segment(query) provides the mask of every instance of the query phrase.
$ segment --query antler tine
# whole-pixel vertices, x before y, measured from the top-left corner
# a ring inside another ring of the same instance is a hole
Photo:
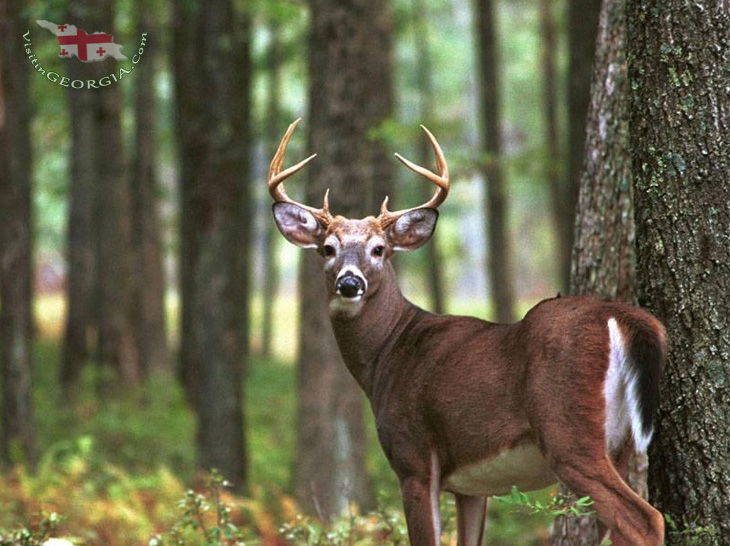
[[[267,183],[269,192],[275,202],[284,202],[294,204],[307,210],[315,216],[319,222],[325,225],[329,224],[332,219],[329,209],[328,195],[329,191],[328,189],[325,195],[322,209],[307,206],[293,200],[287,195],[283,185],[284,180],[288,178],[300,170],[307,164],[316,157],[316,153],[310,156],[296,164],[282,171],[287,147],[296,128],[301,121],[301,117],[296,120],[290,124],[270,164]]]
[[[431,171],[410,161],[396,152],[395,157],[411,170],[424,177],[437,186],[436,191],[429,201],[420,206],[393,212],[387,211],[388,197],[386,197],[382,204],[379,219],[381,223],[384,227],[393,223],[401,216],[407,212],[420,208],[431,208],[436,209],[447,197],[450,190],[450,180],[447,163],[443,152],[439,144],[433,134],[423,125],[421,125],[431,144],[434,152],[438,174]]]

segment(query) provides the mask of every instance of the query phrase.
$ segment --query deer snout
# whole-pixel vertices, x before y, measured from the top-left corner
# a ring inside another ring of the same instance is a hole
[[[338,277],[335,284],[337,294],[345,298],[355,298],[363,295],[367,286],[366,280],[349,269],[345,270]]]

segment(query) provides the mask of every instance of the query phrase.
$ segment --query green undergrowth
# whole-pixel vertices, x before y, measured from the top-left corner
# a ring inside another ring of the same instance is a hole
[[[371,414],[366,410],[368,438],[367,462],[373,487],[379,497],[378,510],[363,515],[354,506],[350,515],[330,524],[301,513],[291,495],[296,431],[296,369],[285,361],[254,358],[249,367],[245,388],[248,445],[250,456],[250,486],[245,496],[236,496],[195,473],[195,420],[173,375],[154,376],[142,388],[100,396],[96,394],[94,371],[90,366],[72,403],[65,401],[56,378],[59,352],[56,343],[42,339],[36,344],[35,395],[40,460],[34,474],[20,460],[13,470],[0,475],[0,540],[25,536],[30,546],[54,513],[55,536],[64,536],[83,546],[138,546],[157,538],[160,544],[221,545],[246,544],[267,546],[345,544],[364,546],[384,544],[407,544],[397,482],[379,447]],[[489,546],[520,544],[528,546],[547,544],[551,513],[533,510],[528,503],[549,504],[550,492],[531,494],[528,502],[491,502],[489,514]],[[195,503],[210,518],[223,504],[228,505],[232,536],[201,538],[193,522]],[[441,499],[444,522],[443,544],[455,544],[453,498],[445,493]],[[176,539],[174,529],[185,529]]]

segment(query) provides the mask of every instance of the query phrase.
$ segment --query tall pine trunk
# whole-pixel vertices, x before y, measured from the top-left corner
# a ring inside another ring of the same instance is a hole
[[[508,222],[508,201],[502,161],[500,79],[499,53],[496,14],[496,0],[476,0],[476,10],[480,87],[481,122],[484,154],[487,158],[484,170],[486,188],[484,209],[487,224],[488,267],[491,298],[495,308],[496,321],[501,322],[512,322],[514,318],[514,292],[511,265],[511,257]]]
[[[142,375],[168,368],[170,357],[166,334],[165,299],[165,280],[163,270],[163,256],[156,168],[158,160],[157,147],[157,109],[155,81],[160,34],[158,29],[155,10],[144,6],[144,2],[138,1],[135,6],[137,38],[147,33],[144,56],[136,66],[135,77],[135,118],[134,161],[131,184],[132,190],[132,213],[133,225],[132,234],[137,282],[134,295],[134,326],[138,342],[140,367]]]
[[[562,220],[559,225],[560,250],[559,255],[563,261],[560,265],[561,283],[564,287],[569,284],[571,269],[570,253],[574,242],[574,227],[579,188],[583,169],[586,140],[586,123],[589,105],[591,100],[590,93],[595,48],[601,4],[601,0],[568,0],[568,40],[569,56],[568,79],[568,182],[562,196],[564,200]]]
[[[240,490],[245,486],[247,478],[247,457],[244,438],[243,381],[248,348],[248,270],[250,227],[249,195],[250,97],[249,21],[245,13],[237,12],[231,0],[218,0],[204,3],[177,0],[173,7],[175,87],[181,185],[181,258],[182,300],[181,365],[184,381],[197,417],[197,437],[199,465],[203,470],[217,469]]]
[[[312,13],[309,46],[310,104],[308,148],[320,154],[309,169],[306,197],[308,203],[320,203],[327,188],[331,188],[331,208],[338,214],[353,218],[373,214],[392,182],[392,159],[382,143],[370,141],[368,132],[392,114],[391,31],[388,4],[382,0],[314,0],[310,4]],[[355,502],[365,509],[374,506],[365,464],[365,433],[363,419],[363,395],[344,365],[335,341],[328,315],[321,261],[317,256],[306,254],[300,271],[301,319],[298,389],[299,399],[296,474],[296,495],[305,508],[329,519],[347,512],[349,502]]]
[[[730,451],[728,382],[730,378],[730,208],[730,79],[727,68],[730,57],[730,3],[668,0],[655,7],[636,0],[628,0],[631,95],[630,116],[638,252],[637,273],[640,302],[664,322],[670,342],[654,439],[650,447],[649,490],[654,505],[688,533],[680,534],[669,525],[667,543],[671,546],[700,543],[707,546],[730,545]]]
[[[635,302],[634,233],[629,145],[628,110],[628,79],[626,63],[626,37],[625,0],[604,0],[600,20],[586,130],[585,160],[581,178],[575,230],[576,237],[573,249],[570,293],[591,295],[616,301]],[[558,517],[553,527],[552,545],[557,546],[595,546],[599,542],[594,516],[576,518],[569,515]],[[563,487],[562,494],[569,495],[567,489]]]
[[[0,34],[4,37],[0,46],[0,219],[0,327],[0,383],[2,387],[0,401],[0,464],[21,463],[34,467],[36,462],[35,425],[32,398],[32,250],[31,179],[32,152],[30,136],[31,113],[30,108],[29,70],[30,65],[23,49],[24,18],[20,16],[26,2],[1,2],[0,7]]]

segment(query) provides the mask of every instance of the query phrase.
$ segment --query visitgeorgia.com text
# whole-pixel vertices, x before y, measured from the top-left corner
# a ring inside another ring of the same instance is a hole
[[[32,51],[30,37],[30,29],[22,36],[25,40],[25,51],[34,68],[51,82],[64,87],[76,89],[97,89],[105,87],[122,80],[125,75],[130,73],[140,61],[145,49],[147,32],[143,33],[138,51],[133,55],[131,60],[132,64],[129,70],[122,67],[119,68],[118,73],[112,73],[97,79],[71,79],[54,71],[46,71],[42,66],[38,58]]]

